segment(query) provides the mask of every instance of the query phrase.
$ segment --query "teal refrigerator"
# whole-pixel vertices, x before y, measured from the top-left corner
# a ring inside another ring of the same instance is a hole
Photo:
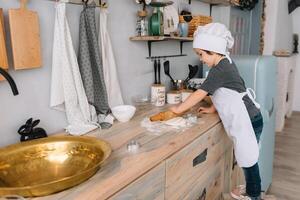
[[[262,190],[265,191],[268,189],[272,181],[273,165],[274,152],[275,136],[275,115],[276,113],[275,102],[277,79],[277,59],[272,56],[233,56],[232,58],[236,65],[241,75],[245,82],[246,86],[252,88],[256,93],[256,101],[260,104],[264,122],[264,126],[259,145],[260,149],[259,165],[262,182]]]

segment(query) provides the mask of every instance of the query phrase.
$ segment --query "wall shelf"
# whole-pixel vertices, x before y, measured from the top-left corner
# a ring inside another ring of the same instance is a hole
[[[197,0],[199,1],[210,4],[219,5],[230,6],[231,5],[231,1],[229,0]]]
[[[162,41],[171,40],[184,41],[188,42],[189,41],[193,41],[193,38],[191,37],[178,37],[162,36],[134,36],[129,38],[131,39],[129,40],[134,41]]]
[[[183,43],[188,42],[192,42],[193,40],[193,38],[191,37],[180,37],[162,36],[135,36],[128,38],[132,41],[146,41],[148,44],[148,49],[149,57],[146,58],[150,59],[152,58],[151,51],[151,47],[153,42],[158,42],[171,40],[175,41],[179,41],[180,43],[180,54],[178,55],[162,56],[166,58],[169,57],[175,57],[186,56],[186,55],[182,53]]]

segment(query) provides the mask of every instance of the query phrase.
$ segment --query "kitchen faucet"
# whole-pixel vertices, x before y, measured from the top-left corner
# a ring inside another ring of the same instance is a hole
[[[0,74],[4,76],[4,77],[9,83],[13,93],[15,96],[19,94],[17,87],[14,81],[10,75],[3,69],[0,67]]]

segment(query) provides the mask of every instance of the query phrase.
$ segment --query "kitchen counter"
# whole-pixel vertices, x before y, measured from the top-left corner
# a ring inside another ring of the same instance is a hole
[[[139,125],[144,118],[166,109],[166,107],[155,107],[151,105],[137,107],[136,115],[129,122],[121,123],[116,123],[108,130],[99,130],[89,133],[88,136],[96,137],[108,141],[111,145],[113,150],[111,155],[103,165],[99,171],[87,181],[77,186],[55,194],[43,197],[31,198],[35,200],[63,200],[102,199],[106,199],[111,197],[151,170],[198,138],[212,128],[218,126],[218,132],[224,132],[223,127],[217,114],[210,114],[202,115],[197,124],[190,128],[180,132],[176,131],[169,131],[161,135],[155,135]],[[141,146],[137,152],[127,152],[127,143],[133,139],[138,141]],[[221,149],[226,147],[221,145]]]

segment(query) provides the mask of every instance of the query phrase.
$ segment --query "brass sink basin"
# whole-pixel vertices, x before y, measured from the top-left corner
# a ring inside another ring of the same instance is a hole
[[[76,185],[86,180],[97,172],[101,165],[109,156],[111,152],[111,147],[107,142],[95,138],[83,136],[55,136],[46,138],[34,140],[12,145],[0,149],[0,196],[5,195],[20,195],[25,197],[34,196],[42,196],[54,193]]]

